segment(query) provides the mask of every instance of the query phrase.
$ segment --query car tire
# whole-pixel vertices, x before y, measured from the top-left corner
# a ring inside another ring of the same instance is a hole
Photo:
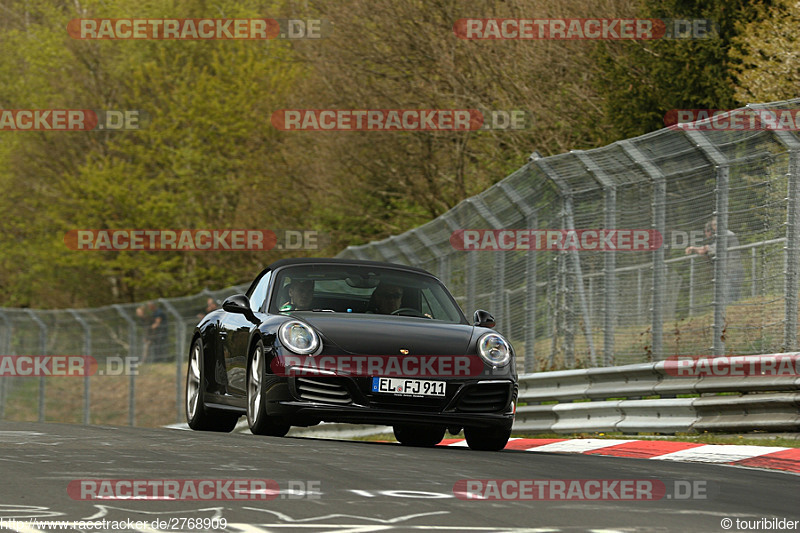
[[[429,447],[434,446],[440,443],[444,437],[445,432],[445,428],[440,426],[414,425],[396,425],[392,427],[394,435],[397,441],[404,445],[422,447]]]
[[[499,451],[505,448],[511,434],[511,429],[497,428],[488,429],[486,428],[473,428],[464,428],[465,439],[470,449],[484,451]]]
[[[288,433],[290,425],[284,421],[275,417],[271,417],[267,414],[266,399],[266,391],[264,387],[265,377],[267,376],[265,360],[266,356],[263,343],[259,339],[248,362],[247,383],[247,418],[250,429],[253,434],[260,435],[282,437]]]
[[[201,338],[197,338],[193,342],[189,357],[185,390],[185,410],[187,422],[191,429],[201,431],[230,432],[235,428],[240,415],[208,408],[205,405],[204,397],[205,381],[203,347]]]

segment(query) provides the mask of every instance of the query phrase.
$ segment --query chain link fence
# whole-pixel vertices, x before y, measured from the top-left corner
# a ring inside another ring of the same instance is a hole
[[[467,199],[437,219],[401,235],[344,250],[339,257],[406,263],[437,273],[451,289],[466,312],[483,308],[495,314],[498,329],[516,346],[521,371],[603,366],[653,361],[676,355],[758,354],[791,351],[797,348],[800,175],[798,164],[800,141],[796,131],[758,130],[726,131],[712,127],[670,128],[589,151],[577,151],[546,158],[533,157],[524,167],[475,197]],[[621,229],[657,230],[664,244],[653,251],[543,250],[463,250],[452,242],[453,235],[466,230],[522,230],[527,229],[552,230]],[[800,99],[778,103],[747,106],[752,110],[796,110]],[[703,247],[706,253],[686,253],[689,246]]]
[[[715,131],[666,129],[601,148],[533,159],[516,172],[429,223],[398,236],[344,250],[338,257],[395,262],[421,267],[441,277],[469,316],[478,307],[491,311],[497,320],[496,329],[508,337],[516,348],[520,372],[648,362],[675,355],[731,355],[785,352],[797,350],[798,300],[798,269],[800,261],[800,138],[795,131]],[[159,425],[182,420],[185,359],[192,330],[209,305],[248,288],[244,285],[180,298],[79,310],[40,310],[0,308],[0,355],[82,354],[92,356],[109,375],[80,377],[0,377],[0,419],[143,425]],[[530,230],[641,229],[659,231],[664,244],[651,251],[543,250],[464,251],[453,244],[453,235],[464,230]],[[800,100],[750,106],[754,109],[797,109]],[[711,245],[715,253],[686,253],[686,247]],[[704,232],[714,216],[717,229]]]
[[[0,308],[0,354],[11,356],[31,355],[92,356],[91,370],[78,377],[44,375],[36,377],[2,375],[0,379],[0,419],[139,425],[152,426],[184,421],[183,389],[186,372],[185,361],[194,328],[209,309],[209,304],[220,307],[222,300],[233,294],[245,292],[249,284],[213,291],[206,290],[191,296],[88,309],[42,310]],[[11,373],[28,370],[21,365]]]

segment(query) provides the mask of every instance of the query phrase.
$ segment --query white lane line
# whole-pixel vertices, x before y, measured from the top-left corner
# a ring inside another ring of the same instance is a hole
[[[527,449],[526,451],[539,452],[581,453],[617,445],[631,442],[630,438],[621,440],[611,439],[572,439],[569,440],[547,444],[540,446]]]
[[[242,533],[265,533],[268,531],[256,526],[250,524],[240,523],[232,523],[227,525],[226,530],[230,530],[230,528],[234,528]]]
[[[387,524],[397,523],[412,519],[426,516],[430,516],[446,514],[450,514],[450,511],[436,511],[406,515],[396,517],[389,519],[383,519],[366,516],[343,514],[338,513],[321,516],[305,518],[295,518],[277,511],[266,509],[243,506],[242,509],[263,512],[271,514],[277,518],[288,523],[311,522],[311,521],[338,518],[343,518],[358,519]]]
[[[652,460],[662,460],[696,462],[725,463],[737,461],[789,449],[784,447],[769,447],[742,445],[705,445],[703,446],[691,448],[649,458]]]
[[[235,523],[227,525],[243,533],[266,533],[271,530],[261,528],[292,529],[329,529],[338,533],[355,533],[393,530],[397,528],[427,531],[486,531],[496,533],[557,533],[562,529],[554,528],[498,527],[458,526],[412,525],[405,524],[396,526],[391,525],[335,524],[291,524],[281,523],[252,525]]]
[[[369,533],[389,530],[394,529],[394,526],[384,525],[363,525],[345,529],[339,529],[337,533]]]

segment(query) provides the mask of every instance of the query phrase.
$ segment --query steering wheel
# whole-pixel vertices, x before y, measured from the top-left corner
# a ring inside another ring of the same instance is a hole
[[[411,316],[423,318],[430,318],[422,313],[418,310],[413,308],[407,307],[402,307],[390,313],[392,315],[396,315]],[[412,314],[403,314],[403,312],[410,313]]]

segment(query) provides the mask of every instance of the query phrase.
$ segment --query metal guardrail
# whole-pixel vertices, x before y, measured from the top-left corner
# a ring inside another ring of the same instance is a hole
[[[800,427],[800,353],[689,360],[671,360],[642,364],[521,375],[519,401],[528,405],[518,406],[514,430],[546,433],[619,432],[627,433],[652,432],[665,433],[719,431],[797,431]]]

